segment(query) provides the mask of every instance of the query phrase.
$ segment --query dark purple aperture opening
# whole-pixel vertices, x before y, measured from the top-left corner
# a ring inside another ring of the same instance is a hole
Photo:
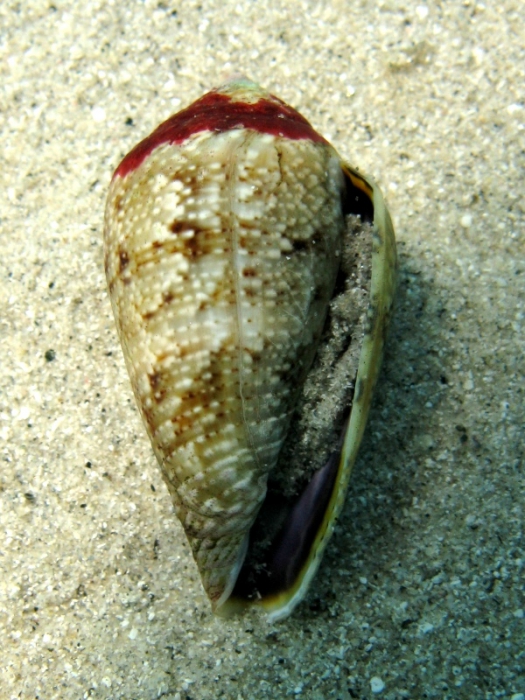
[[[218,92],[212,91],[164,122],[149,136],[137,145],[122,161],[116,170],[113,177],[118,176],[122,177],[136,169],[155,148],[164,143],[180,144],[194,134],[203,131],[212,131],[221,132],[236,128],[249,128],[262,133],[266,133],[295,140],[306,139],[317,142],[327,143],[323,137],[317,133],[305,118],[292,108],[273,96],[259,99],[256,103],[252,104],[232,100],[230,96]]]
[[[374,218],[374,207],[373,202],[366,191],[355,186],[349,176],[343,171],[345,186],[342,205],[344,215],[347,216],[350,214],[360,216],[363,222],[373,222]]]
[[[250,598],[257,593],[264,597],[289,589],[297,578],[310,553],[311,547],[321,524],[334,489],[340,458],[340,449],[331,455],[325,466],[318,470],[288,514],[284,524],[266,557],[264,570],[256,574],[243,567],[233,592],[233,597]]]
[[[311,548],[320,528],[335,487],[343,440],[342,438],[337,448],[331,455],[324,466],[316,472],[295,503],[289,502],[278,494],[268,492],[268,504],[264,503],[260,515],[264,516],[261,520],[257,519],[251,533],[257,542],[260,532],[264,538],[265,528],[275,523],[277,534],[273,542],[263,556],[262,561],[250,560],[250,551],[233,590],[232,596],[244,599],[252,599],[258,596],[267,597],[289,590],[297,579],[311,552]],[[342,193],[342,208],[344,216],[353,215],[359,216],[363,221],[374,222],[374,204],[363,180],[363,188],[359,187],[359,177],[356,185],[344,170],[345,187]],[[284,524],[277,526],[284,512]]]

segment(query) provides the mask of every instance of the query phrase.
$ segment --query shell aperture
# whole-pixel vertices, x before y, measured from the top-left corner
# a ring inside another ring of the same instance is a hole
[[[352,466],[331,453],[325,455],[332,478],[321,493],[322,505],[298,562],[281,575],[279,562],[273,568],[278,584],[263,588],[267,559],[287,559],[287,547],[262,549],[262,559],[252,566],[263,576],[244,571],[253,560],[256,520],[267,511],[271,521],[299,520],[288,513],[313,474],[293,475],[294,488],[270,480],[287,454],[299,440],[296,414],[319,344],[323,344],[345,253],[349,213],[376,220],[378,210],[386,222],[370,255],[373,288],[376,253],[388,247],[389,270],[394,270],[393,232],[377,188],[342,162],[336,152],[301,115],[248,80],[240,80],[213,91],[163,123],[125,157],[114,173],[108,198],[105,225],[105,262],[109,291],[134,393],[178,516],[187,536],[213,609],[228,610],[255,602],[277,617],[287,615],[299,600],[315,569],[342,502],[340,490]],[[341,409],[337,431],[349,434],[353,410]],[[393,271],[386,296],[382,294],[382,325],[388,314],[393,288]],[[285,507],[268,506],[270,493],[287,495]],[[363,397],[372,394],[366,379],[360,390]],[[372,350],[375,365],[379,365],[380,351]],[[287,541],[274,522],[276,538]],[[358,426],[359,440],[364,424]]]

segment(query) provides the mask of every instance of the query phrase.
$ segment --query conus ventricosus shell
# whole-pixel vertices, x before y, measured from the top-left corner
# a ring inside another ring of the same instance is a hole
[[[293,109],[244,78],[209,93],[162,124],[124,158],[113,176],[107,203],[105,225],[105,262],[109,291],[133,389],[178,516],[184,528],[213,608],[227,611],[250,604],[263,606],[274,619],[286,616],[303,596],[317,567],[340,508],[365,425],[380,360],[395,284],[395,248],[392,224],[377,186],[341,160],[335,150]]]

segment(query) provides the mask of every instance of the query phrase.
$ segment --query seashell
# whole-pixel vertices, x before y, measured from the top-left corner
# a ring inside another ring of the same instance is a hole
[[[275,619],[285,618],[305,595],[339,514],[364,429],[378,372],[395,286],[396,253],[392,223],[377,185],[340,159],[333,147],[295,110],[247,79],[238,79],[208,93],[158,127],[123,159],[112,178],[105,215],[105,264],[109,292],[133,390],[178,517],[183,525],[213,610],[225,613],[255,605]]]

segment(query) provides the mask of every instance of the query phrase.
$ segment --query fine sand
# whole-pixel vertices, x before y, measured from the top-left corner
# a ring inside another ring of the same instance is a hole
[[[0,150],[1,154],[0,257],[0,695],[2,699],[215,700],[484,699],[525,700],[525,627],[523,513],[524,337],[525,14],[521,0],[446,2],[407,0],[304,2],[186,2],[48,1],[3,2],[0,11]],[[342,515],[310,593],[290,619],[274,625],[253,614],[227,621],[213,617],[134,403],[105,286],[102,240],[103,211],[111,173],[127,151],[163,120],[235,72],[243,72],[300,110],[350,162],[376,178],[388,201],[397,231],[400,275],[396,309],[371,418]]]

